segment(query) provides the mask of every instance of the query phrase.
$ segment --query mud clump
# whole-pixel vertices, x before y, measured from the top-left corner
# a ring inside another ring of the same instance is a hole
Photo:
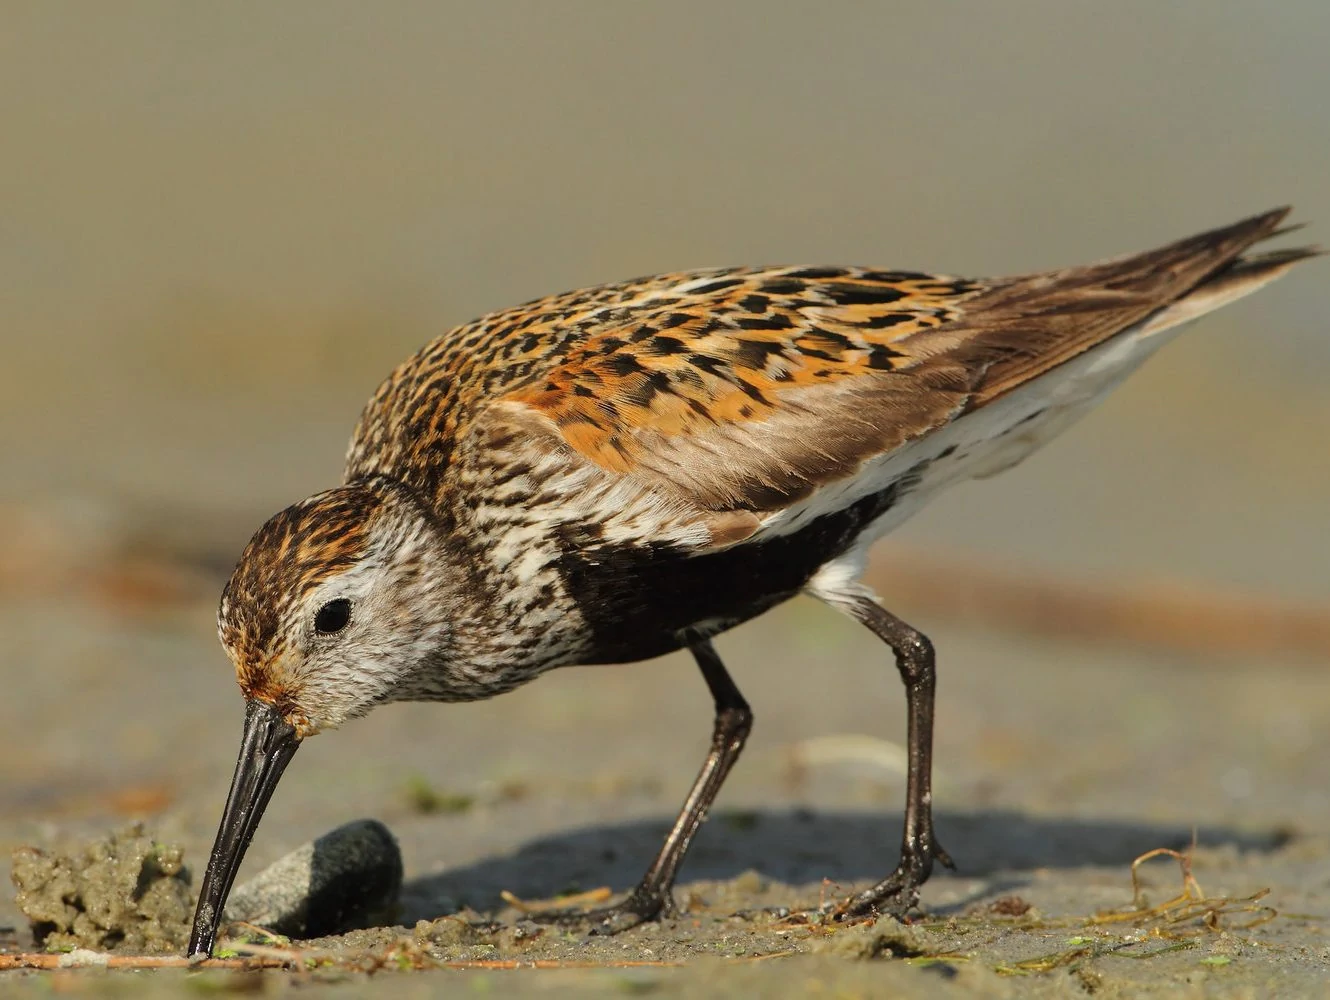
[[[183,852],[178,847],[154,842],[139,823],[87,844],[69,854],[45,851],[34,847],[20,847],[13,852],[11,878],[17,890],[16,903],[29,920],[38,946],[54,951],[80,948],[101,951],[117,949],[139,953],[178,951],[184,947],[190,930],[192,897],[189,872],[182,863]]]
[[[912,958],[930,955],[933,946],[925,932],[885,915],[872,923],[837,932],[814,943],[810,950],[814,953],[827,954],[853,959],[873,959],[883,957]]]

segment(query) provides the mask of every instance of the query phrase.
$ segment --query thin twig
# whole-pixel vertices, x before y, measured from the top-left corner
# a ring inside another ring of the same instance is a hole
[[[0,970],[25,969],[53,969],[87,967],[102,967],[116,969],[147,969],[170,968],[250,970],[262,968],[283,968],[289,965],[288,960],[260,957],[208,959],[202,960],[176,955],[126,955],[104,954],[86,962],[70,961],[67,954],[47,953],[20,953],[16,954],[0,954]]]
[[[573,908],[606,901],[613,895],[613,891],[608,885],[594,889],[545,900],[524,900],[507,889],[501,890],[500,895],[504,902],[523,913],[528,914],[561,907]]]

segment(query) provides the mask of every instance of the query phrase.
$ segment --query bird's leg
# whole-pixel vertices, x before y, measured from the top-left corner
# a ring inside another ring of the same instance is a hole
[[[935,675],[935,655],[930,639],[880,606],[870,595],[862,594],[835,602],[892,648],[906,691],[908,719],[908,765],[906,802],[900,862],[896,870],[875,885],[841,901],[832,911],[837,918],[878,912],[902,917],[918,902],[919,888],[931,874],[934,860],[952,869],[955,865],[937,842],[933,829],[931,785]]]
[[[673,826],[658,854],[638,884],[624,900],[612,906],[588,911],[576,910],[549,911],[530,915],[533,920],[584,924],[591,924],[595,932],[611,934],[673,912],[675,907],[671,891],[679,868],[694,836],[707,814],[725,778],[738,758],[752,725],[751,710],[709,641],[697,640],[689,646],[715,701],[715,717],[710,750]]]

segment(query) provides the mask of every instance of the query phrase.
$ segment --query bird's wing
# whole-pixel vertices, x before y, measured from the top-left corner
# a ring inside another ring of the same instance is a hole
[[[752,432],[759,451],[775,415],[808,406],[809,427],[821,421],[817,400],[854,383],[916,396],[929,377],[883,380],[903,362],[892,346],[913,334],[944,327],[960,319],[964,301],[990,288],[990,283],[914,273],[851,268],[768,267],[720,269],[666,274],[552,296],[479,318],[442,336],[399,366],[383,383],[364,410],[348,454],[347,479],[383,474],[425,489],[447,481],[456,469],[459,449],[497,419],[518,418],[533,433],[548,432],[562,447],[611,473],[650,476],[653,449],[706,448],[712,432]],[[699,496],[718,509],[757,504],[757,468],[751,484],[737,490],[699,487]],[[839,450],[831,441],[837,427],[829,422],[812,437],[824,439],[821,451],[804,459],[808,477],[819,478]],[[861,431],[877,447],[879,416]]]
[[[719,292],[697,291],[691,283],[675,288],[668,306],[633,313],[627,326],[617,322],[588,336],[561,364],[497,399],[499,410],[538,415],[566,446],[603,469],[679,493],[705,510],[777,510],[826,482],[851,474],[860,462],[948,420],[967,400],[971,381],[963,368],[943,358],[918,357],[902,349],[912,336],[956,325],[964,316],[966,301],[991,289],[986,283],[940,276],[848,268],[769,268],[727,277],[733,284]]]
[[[753,532],[762,519],[856,473],[860,466],[992,401],[1143,320],[1168,326],[1250,291],[1312,251],[1240,257],[1245,248],[1275,233],[1287,210],[1282,208],[1163,248],[1085,266],[991,281],[846,267],[772,267],[684,272],[566,293],[483,317],[440,338],[395,370],[366,408],[350,449],[347,478],[378,474],[399,478],[440,502],[449,491],[472,497],[501,455],[514,504],[533,502],[531,463],[562,462],[565,489],[595,487],[603,503],[633,503],[666,510],[671,520],[703,519],[706,529],[679,534],[721,545]],[[463,475],[482,477],[457,488]]]
[[[859,466],[989,402],[1179,300],[1234,261],[1251,244],[1272,234],[1287,211],[1279,210],[1152,251],[1086,266],[993,281],[849,268],[776,268],[714,274],[669,286],[668,302],[620,315],[591,331],[558,365],[503,393],[489,408],[489,419],[516,421],[610,473],[681,498],[706,511],[774,512],[798,501],[827,483],[853,475]]]

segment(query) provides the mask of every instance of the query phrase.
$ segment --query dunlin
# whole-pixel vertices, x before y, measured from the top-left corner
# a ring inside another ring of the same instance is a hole
[[[901,859],[886,879],[838,903],[836,914],[908,911],[935,862],[951,865],[933,832],[930,784],[935,669],[933,647],[924,635],[883,608],[858,580],[869,545],[953,481],[995,474],[1015,464],[1082,415],[1185,323],[1262,287],[1317,250],[1246,251],[1279,232],[1286,208],[1150,251],[1090,265],[1002,279],[974,279],[855,267],[756,267],[680,272],[571,292],[484,316],[435,340],[394,370],[365,408],[350,446],[344,484],[296,503],[263,524],[244,552],[219,602],[219,632],[247,702],[242,749],[202,887],[189,952],[208,955],[235,872],[283,770],[303,740],[390,701],[491,698],[560,665],[638,661],[687,646],[716,703],[711,749],[659,854],[635,889],[618,905],[582,915],[600,929],[614,931],[672,910],[671,887],[692,839],[744,744],[753,714],[711,644],[711,637],[802,592],[819,598],[867,626],[891,649],[906,690],[909,760]]]

